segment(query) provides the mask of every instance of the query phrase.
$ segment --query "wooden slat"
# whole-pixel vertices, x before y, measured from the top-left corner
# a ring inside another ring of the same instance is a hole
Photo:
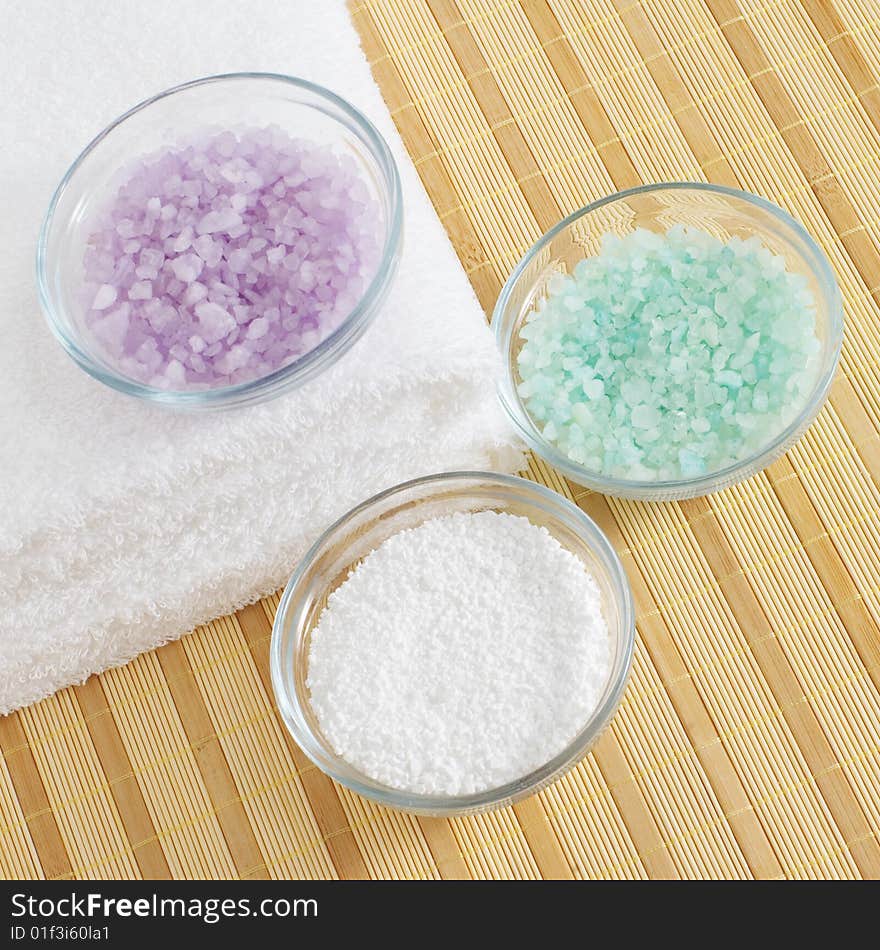
[[[722,532],[707,499],[696,499],[682,504],[710,567],[728,601],[736,606],[737,615],[756,658],[773,689],[780,707],[819,786],[857,864],[866,877],[880,877],[880,846],[859,806],[843,773],[837,768],[832,749],[778,641],[773,635],[761,606],[742,571],[734,551]]]
[[[456,880],[468,878],[467,868],[463,860],[448,821],[442,818],[419,818],[419,825],[431,851],[437,868],[443,878]]]
[[[254,832],[249,823],[228,765],[207,711],[204,700],[197,690],[182,644],[175,642],[160,648],[157,654],[189,741],[194,751],[200,772],[207,788],[226,841],[240,876],[263,878],[268,877]]]
[[[302,776],[303,782],[318,825],[337,871],[342,878],[359,879],[367,877],[366,865],[357,847],[341,806],[336,788],[331,779],[313,767],[307,757],[285,733],[285,740],[293,763]],[[262,606],[257,604],[239,611],[237,617],[261,675],[268,702],[272,701],[272,690],[269,669],[269,637],[271,625]]]
[[[44,786],[17,714],[0,717],[0,750],[3,754],[11,780],[12,788],[4,790],[5,794],[16,797],[38,854],[44,876],[51,879],[70,877],[71,864],[55,818],[50,808]]]
[[[75,690],[76,698],[88,725],[89,732],[109,784],[136,861],[144,878],[158,879],[170,877],[168,863],[158,840],[140,788],[132,772],[130,761],[111,713],[99,677],[91,677],[85,684]]]

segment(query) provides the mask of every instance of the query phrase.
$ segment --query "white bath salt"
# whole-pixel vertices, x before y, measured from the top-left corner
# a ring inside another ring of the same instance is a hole
[[[336,754],[369,777],[394,788],[424,794],[462,795],[488,790],[527,775],[562,751],[585,725],[598,704],[609,674],[611,651],[597,584],[582,562],[547,531],[521,516],[485,511],[440,517],[392,536],[367,556],[330,597],[312,636],[307,684],[320,727]]]

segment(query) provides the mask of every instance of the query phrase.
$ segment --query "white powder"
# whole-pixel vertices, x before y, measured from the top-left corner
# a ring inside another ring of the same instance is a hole
[[[562,547],[547,531],[523,517],[490,511],[437,518],[392,536],[369,555],[331,596],[312,636],[307,684],[320,727],[336,754],[371,778],[395,788],[425,794],[466,794],[487,790],[524,776],[562,751],[583,727],[598,704],[610,670],[610,645],[597,585],[578,558]]]

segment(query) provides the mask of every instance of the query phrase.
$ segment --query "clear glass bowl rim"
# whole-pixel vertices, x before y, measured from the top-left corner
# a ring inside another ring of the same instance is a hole
[[[604,533],[594,521],[572,502],[547,487],[519,477],[482,471],[452,471],[408,480],[376,494],[353,508],[325,530],[303,557],[285,588],[274,620],[270,648],[270,672],[275,698],[285,724],[296,742],[314,764],[336,781],[357,793],[383,805],[418,814],[438,816],[467,815],[505,806],[538,792],[561,776],[586,754],[610,722],[621,700],[631,670],[635,641],[635,608],[629,583],[620,559]],[[334,536],[354,520],[393,495],[419,487],[448,486],[458,480],[475,481],[521,492],[530,500],[552,506],[556,511],[553,516],[565,521],[596,554],[608,572],[620,619],[621,637],[615,677],[605,698],[579,733],[565,749],[533,772],[505,785],[479,793],[459,796],[425,795],[391,789],[362,775],[338,757],[327,752],[316,738],[303,713],[295,685],[295,671],[285,665],[282,639],[287,616],[299,592],[300,582]]]
[[[194,79],[166,89],[138,103],[110,123],[85,146],[67,170],[53,193],[39,233],[36,256],[36,277],[41,307],[52,333],[79,366],[99,381],[124,393],[169,406],[188,408],[218,408],[261,401],[306,381],[340,357],[364,332],[387,294],[397,268],[402,235],[402,190],[397,164],[386,141],[367,117],[349,102],[325,87],[298,77],[278,73],[245,71],[219,74]],[[56,311],[47,271],[47,243],[58,203],[79,168],[107,136],[131,117],[159,101],[197,86],[249,80],[281,82],[304,90],[345,113],[359,129],[383,175],[390,211],[380,263],[372,281],[359,302],[336,330],[305,355],[265,376],[244,383],[198,391],[161,390],[132,380],[98,363],[68,332]]]
[[[642,185],[617,192],[590,203],[564,218],[549,230],[526,252],[504,284],[494,307],[491,321],[496,341],[504,360],[504,371],[497,388],[499,400],[518,433],[534,451],[576,482],[605,494],[647,500],[669,500],[695,497],[719,490],[758,472],[784,453],[813,420],[826,400],[840,357],[844,326],[842,297],[833,271],[826,256],[803,225],[785,210],[764,198],[736,188],[703,182],[669,181]],[[741,200],[771,214],[803,243],[806,256],[825,295],[828,313],[828,338],[825,352],[833,351],[832,357],[800,414],[767,446],[731,466],[694,478],[652,481],[608,477],[582,467],[565,456],[538,434],[520,405],[515,391],[509,353],[512,325],[501,319],[515,286],[533,259],[559,234],[579,219],[608,204],[647,193],[680,190],[702,191]]]

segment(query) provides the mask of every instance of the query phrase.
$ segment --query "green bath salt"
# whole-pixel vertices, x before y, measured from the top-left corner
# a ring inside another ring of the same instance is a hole
[[[724,469],[765,448],[803,410],[818,376],[820,344],[816,334],[816,304],[804,276],[786,271],[784,258],[771,252],[756,238],[722,241],[701,230],[677,225],[664,234],[639,229],[623,237],[605,234],[598,254],[579,262],[570,275],[552,278],[545,298],[520,329],[518,395],[537,428],[565,457],[599,475],[630,480],[656,481],[698,477]]]

